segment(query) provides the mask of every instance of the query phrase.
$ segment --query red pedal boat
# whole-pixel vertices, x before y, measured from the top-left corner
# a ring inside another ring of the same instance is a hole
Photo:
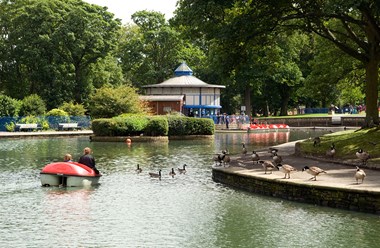
[[[99,180],[102,175],[97,173],[92,169],[86,165],[75,162],[56,162],[48,164],[41,170],[40,175],[41,182],[42,186],[54,186],[77,187],[90,186],[99,184]]]

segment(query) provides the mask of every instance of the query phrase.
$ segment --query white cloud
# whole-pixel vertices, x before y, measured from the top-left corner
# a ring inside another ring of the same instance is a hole
[[[111,13],[115,14],[115,17],[121,19],[124,24],[131,21],[131,15],[137,11],[145,10],[152,11],[156,11],[160,12],[164,14],[166,19],[173,17],[173,13],[176,8],[176,4],[177,0],[128,0],[124,1],[120,0],[84,0],[84,1],[92,4],[96,4],[100,6],[106,6]]]

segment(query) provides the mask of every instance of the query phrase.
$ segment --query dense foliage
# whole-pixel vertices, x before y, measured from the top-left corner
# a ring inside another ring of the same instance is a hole
[[[140,134],[151,136],[164,136],[168,135],[170,136],[193,135],[210,135],[214,134],[214,124],[212,120],[208,119],[184,117],[168,117],[164,116],[160,117],[151,117],[139,115],[129,115],[125,116],[120,116],[113,118],[102,118],[93,120],[92,125],[92,129],[95,135],[100,136],[121,136],[142,135]]]
[[[378,73],[380,61],[380,5],[376,0],[290,1],[267,0],[247,1],[179,0],[175,17],[168,21],[158,12],[145,10],[134,13],[131,23],[124,26],[105,8],[78,0],[6,0],[0,2],[0,116],[33,115],[58,108],[77,116],[88,114],[96,118],[113,117],[123,113],[150,112],[139,102],[137,92],[142,93],[144,85],[159,83],[171,77],[175,68],[184,60],[193,70],[195,76],[208,83],[227,85],[226,90],[222,90],[221,104],[224,112],[233,113],[240,111],[240,106],[245,105],[249,115],[287,115],[289,109],[301,106],[326,108],[332,105],[366,104],[366,125],[379,124],[378,111]],[[31,95],[35,98],[35,93],[44,101],[34,102],[27,98]],[[177,130],[180,134],[186,131]]]
[[[141,102],[139,101],[139,97],[135,89],[125,85],[121,85],[123,86],[113,87],[105,86],[97,90],[95,94],[90,97],[88,108],[92,117],[95,118],[110,118],[125,113],[140,113],[146,111],[143,107]]]

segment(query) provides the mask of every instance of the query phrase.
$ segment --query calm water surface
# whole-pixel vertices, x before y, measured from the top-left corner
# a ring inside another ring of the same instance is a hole
[[[314,131],[306,132],[292,131],[291,133],[249,134],[236,133],[232,134],[216,134],[213,141],[172,141],[168,144],[132,144],[130,147],[123,143],[109,143],[89,142],[88,138],[69,138],[0,140],[0,247],[379,247],[380,239],[380,220],[379,216],[345,211],[279,200],[238,191],[213,182],[211,178],[212,154],[226,148],[232,153],[238,153],[241,149],[241,142],[245,141],[249,150],[317,135]],[[39,173],[44,165],[53,161],[59,161],[67,151],[72,153],[74,158],[78,159],[84,146],[92,147],[99,167],[103,174],[100,186],[91,188],[44,188],[40,186]],[[174,178],[168,177],[169,169],[181,167],[185,162],[188,166],[186,175],[178,175]],[[149,178],[147,172],[162,169],[163,177],[161,181]],[[143,168],[143,173],[139,174],[134,173],[137,163]]]

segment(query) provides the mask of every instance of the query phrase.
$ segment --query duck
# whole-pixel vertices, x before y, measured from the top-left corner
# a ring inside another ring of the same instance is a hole
[[[361,180],[363,184],[363,182],[365,177],[366,177],[366,173],[361,169],[357,166],[356,167],[356,171],[354,176],[356,180],[357,184],[359,184],[359,180]]]
[[[176,174],[174,171],[174,168],[173,167],[169,173],[169,177],[170,175],[173,179]]]
[[[256,162],[257,164],[260,159],[260,156],[254,151],[253,150],[251,157],[253,162],[255,163]]]
[[[357,158],[361,160],[364,165],[366,164],[368,159],[370,158],[370,154],[368,152],[362,151],[364,150],[360,148],[356,153]]]
[[[262,164],[263,167],[265,171],[264,170],[264,174],[268,174],[265,172],[270,171],[272,175],[272,171],[275,169],[278,169],[271,161],[267,160],[259,160],[259,163]]]
[[[178,170],[180,174],[186,174],[186,172],[187,172],[185,167],[188,165],[184,164],[183,167],[184,168],[177,168],[177,170]]]
[[[152,178],[159,178],[157,179],[161,180],[161,168],[158,172],[158,173],[149,172],[149,176]]]
[[[326,155],[332,158],[334,158],[335,154],[336,154],[336,150],[335,145],[333,142],[329,150],[326,151]]]
[[[272,158],[274,162],[276,165],[281,163],[283,160],[281,156],[276,153],[274,153],[273,158]]]
[[[302,170],[302,171],[306,171],[309,174],[313,176],[313,177],[308,180],[314,179],[315,182],[316,180],[316,176],[317,176],[322,173],[327,173],[327,172],[320,168],[315,166],[311,166],[311,167],[305,166]]]
[[[139,173],[138,174],[142,172],[142,170],[139,165],[138,163],[137,166],[137,167],[135,171],[137,172],[135,173]]]
[[[314,137],[313,141],[313,145],[314,147],[319,146],[320,146],[321,141],[320,137],[316,136],[318,137]]]
[[[242,153],[245,157],[247,153],[248,152],[245,146],[245,144],[246,143],[242,142]]]
[[[281,172],[285,173],[284,179],[290,179],[290,173],[293,172],[297,171],[294,167],[288,164],[279,164],[276,166],[278,170],[283,171]],[[288,178],[287,176],[288,174]]]

